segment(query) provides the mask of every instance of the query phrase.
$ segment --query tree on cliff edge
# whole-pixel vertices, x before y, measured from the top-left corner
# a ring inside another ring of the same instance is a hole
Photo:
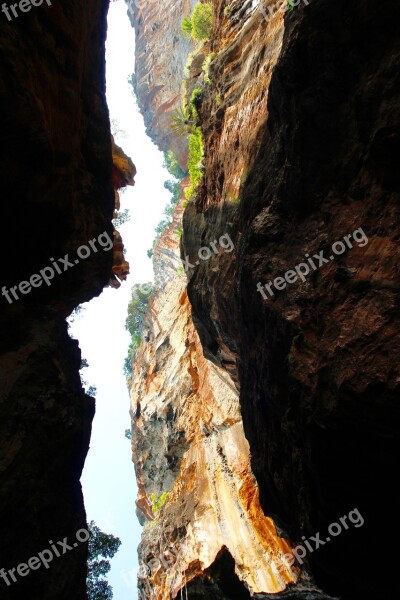
[[[111,600],[113,596],[112,588],[107,581],[103,578],[111,569],[110,561],[104,559],[112,558],[118,550],[121,543],[120,539],[110,534],[103,533],[95,524],[92,520],[89,525],[89,533],[88,550],[89,548],[88,561],[87,590],[89,600]]]

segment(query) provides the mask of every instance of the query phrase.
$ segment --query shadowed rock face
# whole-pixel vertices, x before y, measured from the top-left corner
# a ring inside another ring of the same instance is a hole
[[[2,14],[0,21],[0,162],[4,251],[1,269],[1,286],[14,287],[52,263],[49,259],[75,255],[78,247],[105,232],[113,239],[111,220],[114,207],[110,129],[104,93],[104,47],[107,3],[94,0],[71,0],[35,8],[8,23]],[[79,377],[80,353],[78,342],[69,338],[65,317],[79,304],[99,294],[110,278],[113,254],[101,250],[53,279],[50,287],[44,284],[10,304],[3,295],[0,300],[0,568],[12,569],[49,547],[49,539],[56,543],[66,538],[73,545],[78,530],[87,526],[79,480],[87,451],[95,401],[84,393]],[[47,571],[42,567],[8,587],[0,580],[0,598],[33,598],[42,600],[85,599],[86,543],[81,544],[54,560]]]
[[[219,50],[214,73],[224,73],[223,85],[228,99],[218,110],[212,108],[219,81],[206,93],[200,111],[205,139],[206,168],[204,184],[196,204],[187,208],[184,217],[183,251],[193,257],[201,247],[228,231],[235,243],[235,252],[199,266],[187,287],[194,320],[206,355],[232,372],[240,386],[240,404],[263,507],[295,541],[320,532],[325,541],[328,526],[356,507],[365,519],[363,527],[351,527],[309,555],[312,571],[323,590],[349,599],[391,596],[398,586],[390,575],[376,578],[364,567],[373,563],[375,572],[395,573],[394,559],[378,550],[392,538],[396,503],[390,485],[399,465],[396,458],[399,386],[399,205],[399,91],[395,84],[400,51],[395,29],[400,10],[390,2],[311,2],[285,17],[282,47],[270,82],[264,118],[256,112],[262,96],[248,94],[248,110],[256,114],[257,139],[239,189],[240,205],[224,202],[224,172],[234,181],[235,159],[225,126],[246,102],[246,88],[238,98],[230,90],[246,84],[236,60],[240,51],[220,53],[228,37],[220,27],[213,44]],[[329,262],[311,273],[304,283],[298,281],[264,299],[256,288],[257,282],[267,283],[323,249]],[[368,244],[360,243],[330,261],[331,245],[361,227],[369,239]],[[255,47],[251,47],[258,65],[267,51],[260,40],[258,60]],[[247,126],[237,143],[254,134]],[[270,21],[264,40],[272,34]]]

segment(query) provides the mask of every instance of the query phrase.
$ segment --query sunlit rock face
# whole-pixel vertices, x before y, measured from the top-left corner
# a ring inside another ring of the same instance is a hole
[[[132,161],[116,143],[112,137],[112,160],[113,166],[112,173],[112,177],[115,195],[115,211],[118,212],[120,208],[120,203],[119,190],[129,186],[133,186],[135,183],[136,168]],[[110,276],[109,285],[114,288],[119,288],[122,282],[126,280],[130,272],[130,267],[125,258],[124,251],[124,246],[121,235],[118,231],[113,231],[113,260],[112,271]]]
[[[177,137],[171,130],[171,117],[181,102],[181,83],[188,54],[192,48],[192,44],[181,35],[181,23],[184,16],[190,16],[193,6],[198,2],[194,0],[173,0],[167,3],[156,0],[125,0],[128,6],[136,34],[136,50],[134,87],[148,133],[162,151],[173,150],[177,156],[181,165],[186,167],[187,145],[186,137]]]
[[[113,241],[112,217],[115,199],[113,187],[111,140],[104,81],[106,20],[107,3],[93,0],[70,0],[37,7],[9,22],[2,13],[0,21],[0,137],[0,168],[1,178],[4,257],[1,268],[1,286],[15,287],[66,254],[75,255],[77,248],[104,233]],[[44,566],[22,578],[14,571],[18,566],[64,538],[72,545],[78,530],[86,527],[86,518],[79,480],[88,448],[95,401],[84,393],[79,374],[81,358],[77,340],[70,339],[65,319],[76,306],[101,293],[112,272],[113,252],[101,250],[53,277],[49,286],[44,284],[9,304],[4,295],[0,297],[0,569],[13,569],[18,581],[0,579],[1,599],[86,600],[86,543],[81,543],[52,561],[46,570]]]
[[[226,371],[205,358],[199,338],[194,326],[186,290],[186,277],[176,269],[180,261],[177,231],[181,219],[182,205],[180,201],[175,212],[173,224],[163,234],[155,249],[154,271],[163,277],[163,282],[157,285],[144,322],[143,340],[133,365],[131,395],[132,441],[133,458],[138,486],[137,515],[144,528],[139,549],[139,597],[151,600],[169,600],[187,592],[190,598],[248,598],[252,595],[274,594],[293,589],[293,598],[326,598],[307,577],[299,576],[299,570],[287,563],[291,548],[288,541],[279,536],[272,520],[266,516],[260,506],[258,487],[251,470],[249,446],[244,434],[237,390]]]
[[[264,516],[259,503],[257,486],[250,467],[249,447],[244,435],[238,400],[238,393],[226,372],[204,358],[200,342],[192,321],[190,307],[186,293],[186,277],[175,273],[166,284],[158,289],[150,305],[143,332],[144,338],[134,365],[132,390],[133,455],[139,488],[137,503],[139,518],[145,525],[139,552],[140,560],[139,588],[145,598],[157,600],[173,598],[181,588],[198,577],[208,579],[207,572],[225,546],[232,559],[232,575],[252,592],[278,592],[297,579],[297,571],[284,564],[283,555],[290,550],[288,543],[278,537],[272,521]],[[178,241],[175,225],[160,239],[159,246],[173,252],[179,263]],[[179,559],[171,561],[175,551],[179,553]],[[198,581],[196,587],[208,590]],[[216,580],[215,587],[223,593]]]
[[[213,2],[217,21],[211,45],[217,56],[210,69],[211,84],[205,88],[199,111],[205,142],[205,177],[197,199],[184,213],[183,254],[195,257],[199,248],[229,231],[236,251],[200,265],[189,280],[188,295],[204,354],[229,371],[240,390],[240,405],[263,508],[296,543],[319,532],[325,541],[328,526],[356,507],[364,517],[364,526],[343,531],[338,537],[308,555],[311,569],[322,589],[346,599],[391,597],[398,591],[394,577],[377,578],[364,572],[374,549],[390,543],[391,529],[382,522],[382,516],[397,513],[392,488],[393,473],[398,471],[397,442],[399,382],[398,235],[399,172],[396,158],[399,154],[399,97],[395,79],[399,63],[399,42],[395,29],[400,9],[391,2],[322,2],[311,0],[284,14],[277,14],[267,22],[251,12],[250,3],[235,2],[227,15],[220,2]],[[319,268],[310,268],[310,276],[263,298],[256,285],[270,282],[321,250],[329,259]],[[332,244],[361,227],[368,238],[330,260]],[[394,558],[374,551],[374,572],[394,572]]]

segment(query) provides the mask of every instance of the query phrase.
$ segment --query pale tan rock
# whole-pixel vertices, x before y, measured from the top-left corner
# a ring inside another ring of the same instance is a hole
[[[283,555],[290,550],[287,542],[278,537],[273,522],[263,514],[259,504],[257,484],[251,472],[249,447],[244,435],[237,392],[225,371],[204,358],[201,345],[192,321],[190,306],[186,292],[186,277],[170,270],[168,282],[157,290],[145,320],[144,338],[134,365],[131,393],[131,409],[133,429],[133,455],[139,490],[137,506],[141,521],[147,521],[139,551],[141,566],[139,584],[148,599],[162,600],[175,597],[180,588],[209,567],[224,545],[235,560],[237,574],[252,592],[277,593],[296,580],[296,572],[283,563]],[[175,226],[177,221],[163,236],[156,251],[161,263],[167,248],[169,261],[179,252]],[[165,503],[153,517],[150,504],[168,492]],[[179,549],[180,560],[161,562],[162,553]],[[146,563],[152,570],[151,576],[146,570]]]

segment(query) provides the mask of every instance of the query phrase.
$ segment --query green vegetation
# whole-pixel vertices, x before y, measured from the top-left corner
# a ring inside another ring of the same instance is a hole
[[[197,51],[191,51],[188,56],[186,64],[184,70],[184,79],[186,79],[190,77],[190,69],[194,59],[197,54]]]
[[[220,94],[218,94],[215,96],[215,100],[217,107],[220,107],[222,103],[222,98]]]
[[[180,180],[178,181],[168,180],[164,182],[164,188],[168,190],[171,194],[172,198],[171,199],[171,203],[175,206],[178,202],[180,197],[181,189],[181,182]]]
[[[164,155],[164,166],[174,178],[180,180],[185,177],[186,173],[180,165],[176,156],[172,150],[168,150]]]
[[[130,218],[129,210],[125,209],[124,211],[118,212],[120,211],[115,211],[113,218],[113,224],[116,229],[120,226],[128,222],[129,222]]]
[[[134,357],[136,349],[133,344],[132,342],[131,342],[128,347],[128,352],[126,358],[125,356],[123,371],[128,381],[130,380],[132,373],[132,364]]]
[[[92,386],[89,386],[86,392],[86,394],[94,398],[96,398],[97,392],[97,388],[98,387],[90,385]]]
[[[204,81],[209,84],[211,83],[211,79],[209,75],[209,73],[210,65],[212,61],[216,56],[217,55],[213,52],[209,54],[208,54],[205,59],[203,64],[202,69],[204,73]]]
[[[199,186],[203,176],[204,143],[200,126],[199,111],[204,91],[198,87],[193,90],[189,101],[188,92],[191,66],[195,56],[199,52],[199,48],[193,52],[189,54],[185,69],[185,77],[182,88],[183,94],[182,104],[175,112],[171,120],[172,131],[178,136],[188,136],[188,171],[190,178],[190,184],[185,190],[186,205],[194,196]],[[214,21],[213,15],[212,4],[208,2],[200,2],[194,7],[191,17],[185,17],[182,23],[182,32],[185,37],[191,37],[200,43],[210,39]],[[215,58],[215,53],[210,53],[203,61],[204,82],[210,83],[209,70],[211,61]]]
[[[164,208],[164,215],[166,218],[159,222],[155,230],[156,234],[152,248],[147,251],[147,257],[152,258],[155,246],[160,238],[163,232],[172,224],[175,207],[180,198],[181,192],[181,180],[188,174],[181,167],[175,154],[170,150],[164,154],[164,166],[174,178],[174,180],[168,180],[164,182],[164,186],[171,194],[170,203]]]
[[[72,312],[68,318],[67,323],[68,321],[68,329],[69,329],[71,325],[82,317],[86,308],[81,305],[78,305]]]
[[[173,132],[181,137],[186,136],[191,133],[193,129],[198,123],[198,119],[199,119],[197,110],[199,107],[203,93],[202,88],[195,88],[192,93],[190,101],[187,105],[182,105],[174,111],[171,120],[171,128]]]
[[[153,286],[150,282],[146,284],[135,284],[132,288],[131,299],[128,306],[128,312],[125,324],[126,330],[130,333],[134,347],[139,347],[142,337],[142,327],[145,313],[146,313],[150,298],[154,290]]]
[[[104,577],[111,569],[110,561],[105,559],[113,558],[121,544],[120,539],[112,535],[103,532],[95,524],[92,520],[89,525],[88,556],[87,592],[89,600],[111,600],[113,596],[112,588]]]
[[[150,283],[145,284],[136,284],[132,287],[131,298],[128,307],[125,325],[126,330],[131,334],[131,342],[128,348],[128,354],[124,362],[124,373],[128,378],[131,376],[132,368],[132,363],[136,350],[140,345],[142,338],[142,332],[144,317],[147,310],[150,298],[154,290],[154,286]]]
[[[127,439],[130,440],[132,439],[132,433],[131,429],[126,429],[124,434]]]
[[[97,387],[92,385],[89,386],[88,382],[83,378],[82,374],[80,374],[81,383],[82,385],[85,389],[85,393],[90,396],[94,398],[96,398],[97,392]],[[80,370],[89,367],[89,363],[88,363],[87,359],[83,358],[81,359]]]
[[[200,107],[201,100],[203,96],[203,92],[201,88],[195,88],[192,93],[189,105],[189,114],[193,121],[197,124],[199,119],[198,112],[197,112],[199,107]]]
[[[187,106],[181,106],[176,109],[172,115],[171,120],[171,129],[177,136],[182,137],[186,137],[188,130],[194,123],[190,118]]]
[[[190,179],[190,184],[185,190],[185,197],[188,202],[193,197],[201,181],[203,174],[203,167],[204,147],[202,133],[200,128],[197,124],[199,120],[198,111],[203,92],[199,87],[193,90],[189,104],[184,108],[180,108],[180,114],[186,116],[180,121],[179,130],[182,134],[188,135],[188,171]]]
[[[204,143],[202,133],[200,127],[194,127],[188,139],[189,144],[188,168],[190,179],[190,185],[186,188],[185,193],[186,200],[189,200],[193,197],[200,184],[203,174]]]
[[[164,505],[168,497],[169,493],[170,492],[163,492],[157,500],[156,497],[154,493],[151,494],[150,497],[152,504],[152,510],[153,514],[155,514],[159,512]]]
[[[181,27],[183,36],[187,39],[191,39],[192,35],[192,22],[190,17],[185,17],[182,22],[182,23]]]
[[[185,17],[182,23],[182,34],[187,38],[192,37],[195,41],[202,42],[208,40],[211,35],[213,24],[213,15],[211,3],[204,3],[200,2],[195,6],[191,17]]]

